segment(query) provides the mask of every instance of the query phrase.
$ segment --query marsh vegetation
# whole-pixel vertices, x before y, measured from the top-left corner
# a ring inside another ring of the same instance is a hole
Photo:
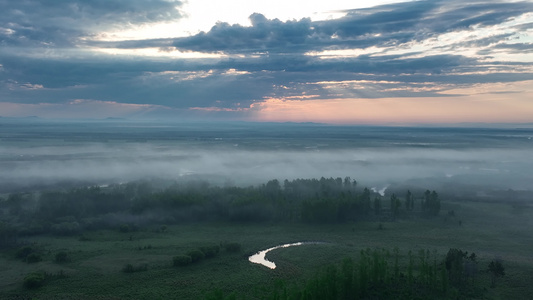
[[[273,180],[261,185],[243,188],[232,186],[212,186],[205,182],[134,182],[118,185],[9,195],[0,201],[3,219],[1,231],[2,252],[1,291],[4,298],[38,295],[48,297],[59,294],[65,297],[142,298],[160,297],[181,299],[234,297],[266,299],[298,299],[304,295],[321,299],[412,298],[486,297],[493,298],[527,295],[532,292],[523,282],[533,273],[533,263],[528,256],[533,240],[529,230],[532,212],[528,203],[517,204],[509,201],[466,201],[459,199],[441,199],[437,191],[407,190],[402,197],[390,192],[388,199],[348,178],[279,180]],[[277,264],[274,270],[247,261],[250,255],[266,248],[298,241],[324,241],[311,247],[281,248],[267,254],[267,259]]]

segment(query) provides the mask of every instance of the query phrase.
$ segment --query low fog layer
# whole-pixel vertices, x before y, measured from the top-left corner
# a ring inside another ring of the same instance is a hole
[[[267,125],[263,127],[231,126],[223,130],[217,127],[197,128],[192,125],[125,127],[119,123],[104,126],[69,124],[63,128],[57,124],[45,126],[49,130],[28,126],[10,130],[4,125],[0,147],[0,192],[20,191],[26,188],[56,187],[66,183],[95,184],[102,185],[151,178],[178,180],[189,177],[205,179],[217,184],[255,185],[274,179],[289,179],[351,176],[363,185],[379,189],[394,184],[422,185],[436,182],[483,186],[493,189],[528,190],[533,179],[531,153],[533,131],[522,130],[518,133],[514,131],[464,129],[460,130],[392,128],[338,127],[282,125]]]

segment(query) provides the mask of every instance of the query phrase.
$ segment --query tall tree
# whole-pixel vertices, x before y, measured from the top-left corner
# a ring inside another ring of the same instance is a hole
[[[380,215],[381,213],[382,206],[381,203],[381,198],[380,196],[376,196],[374,199],[374,211],[375,215]]]
[[[399,212],[399,208],[401,204],[401,203],[398,197],[393,193],[390,198],[390,207],[393,218],[395,218],[398,216]]]
[[[498,277],[502,277],[505,275],[504,268],[500,260],[494,260],[489,263],[489,264],[488,268],[491,275],[491,286],[493,289],[496,285],[496,280]]]
[[[414,207],[414,202],[412,194],[409,189],[406,194],[405,201],[406,210],[408,211],[412,211]]]
[[[363,211],[363,212],[367,213],[371,208],[370,199],[370,191],[369,189],[365,187],[365,188],[362,195],[361,196],[361,200]]]

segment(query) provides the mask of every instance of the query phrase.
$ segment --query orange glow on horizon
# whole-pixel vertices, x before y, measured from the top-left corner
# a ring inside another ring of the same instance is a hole
[[[263,102],[253,104],[251,109],[254,113],[254,119],[258,121],[277,122],[293,121],[298,122],[318,122],[340,124],[397,124],[440,123],[483,122],[491,123],[522,122],[533,122],[533,106],[527,98],[518,98],[508,99],[509,95],[490,94],[483,97],[465,96],[430,98],[392,98],[370,99],[340,99],[300,100],[268,99]]]

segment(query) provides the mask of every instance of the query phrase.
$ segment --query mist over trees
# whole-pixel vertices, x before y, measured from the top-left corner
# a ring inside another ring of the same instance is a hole
[[[349,175],[365,182],[370,187],[401,184],[412,191],[416,188],[439,191],[441,197],[446,198],[450,192],[475,197],[479,190],[491,197],[494,190],[506,191],[511,188],[515,191],[530,190],[532,163],[530,159],[533,131],[528,128],[437,128],[350,126],[334,126],[318,124],[224,123],[182,123],[156,122],[138,123],[127,121],[48,121],[20,122],[1,120],[0,125],[0,193],[12,193],[122,183],[151,178],[167,178],[173,180],[192,175],[222,185],[227,178],[239,186],[258,185],[274,178],[285,179],[332,177]],[[397,196],[404,197],[406,190],[396,191]],[[454,190],[445,187],[454,185]]]
[[[437,193],[427,191],[417,197],[408,191],[405,198],[401,198],[392,193],[390,206],[382,205],[381,196],[367,188],[360,188],[356,181],[349,177],[325,178],[316,179],[300,179],[279,181],[275,179],[261,185],[245,187],[211,185],[205,181],[177,182],[140,181],[106,187],[89,187],[77,188],[65,191],[45,191],[37,193],[22,193],[12,194],[0,201],[3,222],[1,224],[0,239],[3,244],[9,243],[17,235],[33,235],[47,233],[58,235],[69,235],[78,234],[85,230],[92,230],[106,228],[123,228],[127,231],[146,224],[172,224],[188,222],[214,221],[237,222],[267,222],[341,223],[363,220],[392,220],[406,215],[433,216],[438,215],[440,208],[440,201]],[[417,199],[421,205],[415,205]]]

